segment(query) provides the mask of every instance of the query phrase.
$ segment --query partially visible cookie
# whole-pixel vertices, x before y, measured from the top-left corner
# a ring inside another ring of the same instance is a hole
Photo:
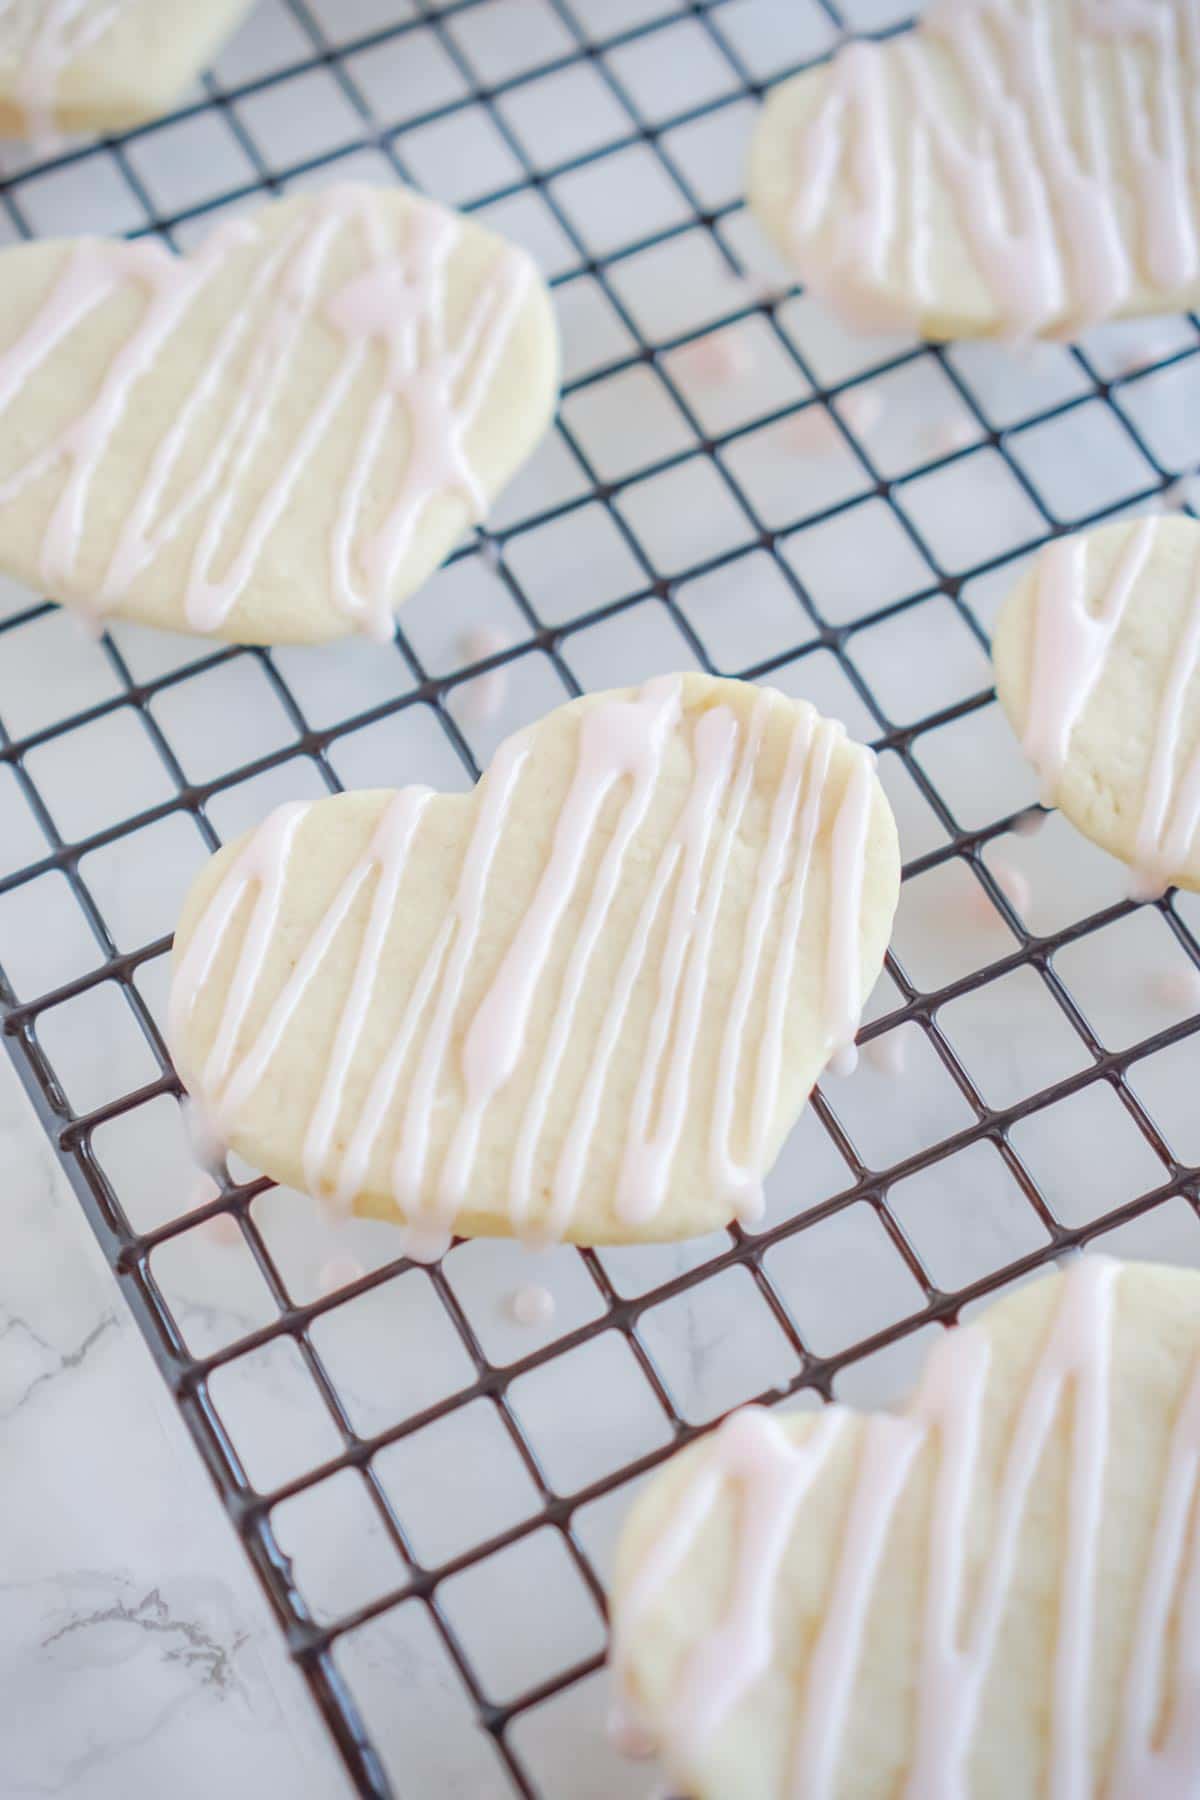
[[[1028,1285],[937,1342],[914,1400],[902,1416],[856,1414],[841,1406],[786,1416],[749,1408],[670,1462],[636,1504],[620,1542],[612,1604],[615,1673],[624,1705],[659,1744],[674,1790],[704,1800],[1186,1800],[1200,1791],[1200,1275],[1083,1255],[1065,1273]]]
[[[1200,523],[1169,515],[1110,525],[1088,533],[1056,540],[1041,550],[1003,608],[994,634],[993,655],[1000,701],[1042,781],[1044,803],[1058,806],[1085,835],[1132,867],[1136,896],[1149,899],[1172,883],[1200,890]]]
[[[177,259],[157,243],[87,239],[29,244],[0,251],[0,569],[101,620],[109,615],[252,643],[319,641],[355,631],[388,638],[397,606],[436,566],[531,452],[547,424],[557,396],[558,337],[548,293],[527,253],[474,223],[406,189],[344,185],[286,200],[220,226],[193,254]]]
[[[0,0],[0,136],[48,140],[60,132],[106,132],[124,129],[164,113],[249,8],[250,0]]]
[[[829,64],[803,72],[772,91],[756,131],[749,180],[750,204],[784,257],[813,289],[866,328],[913,328],[930,337],[1070,335],[1101,319],[1188,308],[1200,300],[1200,167],[1194,155],[1192,101],[1200,73],[1200,29],[1194,7],[1167,0],[933,0],[915,31],[844,47]]]
[[[760,1215],[762,1181],[823,1067],[851,1047],[864,1000],[879,971],[897,900],[899,868],[894,824],[868,752],[809,707],[771,690],[690,673],[568,703],[502,745],[473,794],[441,796],[424,789],[348,794],[275,812],[260,829],[215,856],[191,889],[176,937],[169,1038],[182,1080],[222,1139],[255,1168],[343,1207],[409,1224],[412,1254],[439,1255],[452,1235],[525,1235],[591,1244],[676,1239]]]

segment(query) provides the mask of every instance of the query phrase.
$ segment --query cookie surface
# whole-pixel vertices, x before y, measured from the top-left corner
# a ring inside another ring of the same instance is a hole
[[[480,227],[404,189],[340,186],[279,203],[221,226],[188,258],[175,258],[157,243],[86,239],[29,244],[0,252],[0,569],[100,619],[110,615],[252,643],[316,641],[356,631],[388,637],[397,604],[432,571],[533,449],[554,408],[558,341],[548,295],[527,254]]]
[[[896,831],[869,754],[807,706],[768,689],[691,674],[571,702],[504,743],[473,794],[438,797],[423,789],[352,794],[278,810],[258,831],[216,855],[188,896],[176,940],[169,1034],[180,1075],[222,1138],[257,1169],[349,1209],[411,1223],[412,1254],[440,1254],[450,1235],[520,1235],[594,1243],[678,1239],[761,1211],[761,1181],[822,1068],[852,1043],[863,1001],[881,966],[899,888]]]
[[[993,654],[1000,702],[1042,780],[1044,802],[1057,805],[1086,836],[1131,866],[1135,895],[1148,899],[1173,883],[1200,890],[1200,525],[1186,517],[1161,517],[1111,525],[1046,545],[1003,606],[994,635]]]
[[[1071,334],[1100,319],[1191,307],[1200,295],[1200,169],[1190,148],[1190,98],[1200,77],[1200,27],[1194,7],[1161,0],[934,0],[916,29],[879,44],[858,43],[773,90],[755,133],[749,183],[750,204],[782,254],[814,289],[867,328],[914,328],[933,338]]]
[[[165,112],[250,7],[251,0],[5,0],[0,7],[0,136],[50,140],[60,131],[116,131],[138,124]]]
[[[1197,1458],[1200,1451],[1200,1275],[1084,1255],[1064,1274],[1031,1283],[939,1341],[907,1413],[866,1417],[839,1406],[797,1416],[748,1409],[670,1462],[635,1506],[619,1548],[613,1611],[616,1672],[627,1699],[657,1737],[679,1790],[700,1800],[968,1799],[1181,1800],[1200,1791],[1200,1743],[1195,1688],[1200,1639],[1200,1528],[1197,1517]]]

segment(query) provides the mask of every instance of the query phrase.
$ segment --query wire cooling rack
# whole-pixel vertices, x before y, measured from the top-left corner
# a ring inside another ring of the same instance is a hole
[[[1034,836],[1033,788],[993,700],[984,646],[996,603],[1031,550],[1056,531],[1153,505],[1200,457],[1200,334],[1191,318],[1111,329],[1035,355],[849,337],[766,262],[739,196],[746,133],[765,86],[831,51],[843,30],[902,29],[894,9],[857,0],[266,0],[191,100],[165,120],[103,143],[3,165],[0,238],[89,230],[160,234],[184,250],[226,209],[313,179],[404,177],[527,242],[553,279],[567,348],[563,411],[548,443],[479,536],[402,613],[394,652],[358,644],[308,652],[220,649],[118,626],[92,644],[59,609],[9,588],[0,593],[0,991],[6,1042],[360,1792],[606,1796],[629,1791],[603,1730],[603,1590],[615,1529],[640,1479],[724,1410],[747,1400],[885,1399],[906,1381],[930,1329],[996,1288],[1095,1238],[1130,1252],[1194,1259],[1200,1134],[1189,1062],[1200,1009],[1196,909],[1187,895],[1131,907],[1116,867],[1052,819]],[[861,1072],[818,1092],[769,1185],[765,1227],[662,1250],[555,1254],[536,1273],[555,1293],[557,1317],[521,1330],[504,1307],[528,1266],[511,1245],[459,1245],[431,1272],[397,1261],[387,1227],[328,1225],[309,1203],[241,1170],[219,1195],[195,1191],[161,1029],[170,923],[202,856],[288,795],[420,779],[465,786],[503,734],[573,693],[691,665],[765,680],[811,697],[877,746],[908,859],[894,951],[867,1020]]]

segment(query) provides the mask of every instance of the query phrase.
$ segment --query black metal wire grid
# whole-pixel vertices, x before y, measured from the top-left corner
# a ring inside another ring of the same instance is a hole
[[[1069,351],[1072,390],[999,425],[953,353],[921,344],[872,355],[843,380],[822,378],[788,324],[797,290],[728,284],[697,328],[655,338],[622,288],[622,268],[701,232],[729,276],[740,277],[737,200],[707,201],[677,148],[684,133],[758,100],[766,84],[809,58],[764,71],[751,29],[774,0],[451,0],[372,8],[364,30],[338,32],[332,0],[277,0],[295,50],[267,72],[231,85],[206,76],[204,94],[171,116],[176,125],[220,114],[247,161],[248,176],[172,211],[158,206],[141,173],[158,125],[52,157],[0,182],[0,203],[16,236],[37,235],[26,200],[35,183],[103,162],[149,231],[177,244],[192,220],[372,150],[408,181],[414,133],[481,118],[511,174],[470,197],[469,211],[537,197],[568,250],[556,287],[585,280],[600,292],[628,348],[567,381],[558,432],[582,478],[570,496],[471,542],[455,558],[484,557],[524,619],[523,640],[441,676],[429,670],[401,621],[396,632],[400,692],[330,723],[314,724],[272,652],[225,647],[140,679],[114,631],[102,640],[113,692],[22,735],[0,726],[0,755],[47,846],[0,879],[0,900],[53,871],[65,879],[99,949],[96,967],[49,991],[22,997],[0,972],[0,1009],[9,1051],[270,1601],[360,1794],[389,1796],[395,1789],[337,1657],[341,1642],[406,1601],[422,1606],[514,1791],[543,1793],[517,1742],[519,1721],[598,1669],[598,1650],[503,1701],[494,1699],[443,1599],[448,1582],[546,1528],[555,1533],[601,1616],[604,1584],[576,1526],[581,1510],[647,1472],[706,1425],[680,1407],[643,1329],[650,1312],[731,1268],[745,1269],[790,1349],[795,1372],[753,1397],[770,1404],[806,1389],[823,1398],[853,1365],[1040,1265],[1176,1199],[1196,1211],[1198,1167],[1180,1161],[1129,1079],[1139,1062],[1195,1034],[1200,1018],[1187,1016],[1115,1049],[1092,1024],[1055,966],[1055,957],[1134,911],[1115,901],[1037,937],[984,853],[1022,820],[1014,813],[966,829],[928,767],[922,740],[995,704],[986,687],[912,721],[897,725],[860,669],[855,640],[941,595],[979,646],[987,637],[967,590],[1057,532],[1155,500],[1187,460],[1155,449],[1137,388],[1196,362],[1197,324],[1149,369],[1110,379],[1082,348]],[[970,1113],[968,1123],[880,1169],[857,1147],[833,1093],[817,1092],[813,1111],[850,1175],[840,1189],[749,1236],[733,1227],[710,1258],[638,1293],[625,1292],[601,1254],[578,1253],[597,1302],[595,1316],[511,1363],[492,1360],[444,1267],[429,1278],[474,1372],[466,1386],[373,1435],[360,1431],[312,1334],[323,1317],[407,1268],[397,1259],[314,1301],[294,1297],[252,1209],[271,1183],[252,1180],[150,1230],[135,1229],[94,1141],[102,1129],[179,1090],[158,1025],[137,978],[169,950],[169,937],[122,950],[80,865],[88,855],[181,812],[217,847],[210,806],[235,785],[301,758],[334,790],[342,784],[329,754],[346,734],[414,707],[428,707],[473,779],[480,770],[453,703],[457,688],[536,650],[551,662],[567,694],[582,690],[571,656],[574,635],[649,606],[668,616],[686,656],[713,672],[799,681],[825,652],[873,720],[876,748],[892,753],[938,823],[938,844],[905,865],[905,882],[965,864],[1010,932],[1011,948],[930,989],[889,958],[899,1004],[864,1028],[863,1041],[916,1025]],[[491,1408],[538,1494],[529,1515],[440,1563],[422,1562],[375,1463],[380,1452],[476,1401]],[[557,1489],[509,1396],[514,1383],[608,1332],[619,1333],[649,1386],[667,1428],[654,1449],[572,1492]],[[830,1354],[815,1350],[770,1268],[771,1251],[854,1206],[868,1208],[922,1295],[911,1310]],[[1036,1245],[941,1286],[892,1197],[897,1185],[976,1145],[991,1145],[1038,1224]],[[334,1619],[312,1611],[273,1528],[274,1509],[343,1471],[355,1471],[405,1569],[400,1582]],[[267,1492],[255,1489],[210,1389],[217,1372],[280,1339],[293,1342],[337,1433],[338,1451]],[[1108,1090],[1151,1152],[1159,1178],[1100,1215],[1056,1209],[1012,1137],[1013,1127],[1097,1086]],[[948,1004],[1030,971],[1082,1046],[1079,1067],[1006,1105],[989,1101],[939,1017]],[[64,831],[37,778],[37,751],[116,713],[137,718],[170,778],[170,796],[87,836]],[[218,1214],[231,1214],[275,1305],[269,1322],[206,1355],[194,1355],[151,1264],[156,1251]],[[288,743],[204,782],[189,778],[153,705],[179,683],[240,660],[255,663],[290,722]],[[827,616],[785,552],[792,532],[848,516],[867,499],[882,503],[929,579],[844,623]],[[912,483],[980,456],[997,460],[1028,505],[1031,528],[986,561],[945,568],[905,499]],[[78,1113],[41,1036],[55,1010],[104,985],[120,994],[156,1062],[156,1078]],[[680,597],[689,583],[765,553],[795,608],[795,640],[752,667],[720,667]],[[522,570],[521,540],[600,508],[641,575],[626,593],[552,623]],[[714,431],[679,378],[677,353],[696,338],[752,320],[803,387],[725,431]],[[738,447],[764,428],[821,408],[860,476],[852,494],[813,511],[798,462],[793,517],[768,517],[738,470]],[[883,470],[848,398],[867,383],[932,364],[972,423],[969,443]],[[1057,516],[1022,455],[1022,438],[1087,410],[1135,456],[1141,477],[1085,515]],[[666,569],[623,502],[638,482],[700,465],[746,525],[737,547]],[[685,424],[686,440],[651,462],[614,472],[597,464],[572,420],[572,404],[599,384],[649,370]],[[564,181],[632,152],[651,157],[673,216],[639,236],[598,250],[562,198]],[[583,68],[604,93],[616,123],[610,138],[556,161],[536,160],[506,104],[535,85]],[[357,124],[345,141],[293,161],[267,155],[247,121],[247,103],[318,72],[331,76]],[[682,27],[719,76],[704,103],[650,116],[629,72],[641,48]],[[435,50],[452,95],[399,120],[381,119],[356,71],[361,52]],[[488,9],[527,27],[535,6],[537,52],[510,72],[476,67],[470,26]],[[867,10],[815,0],[790,16],[817,61]],[[1156,906],[1188,969],[1200,968],[1200,949],[1173,895]],[[0,619],[0,669],[8,646],[53,610],[43,601]]]

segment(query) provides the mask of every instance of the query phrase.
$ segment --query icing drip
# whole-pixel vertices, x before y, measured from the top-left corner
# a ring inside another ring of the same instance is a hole
[[[1022,745],[1042,780],[1044,805],[1055,805],[1073,731],[1099,681],[1133,592],[1152,551],[1157,523],[1152,517],[1133,526],[1095,613],[1089,612],[1087,596],[1087,541],[1084,537],[1058,539],[1041,554],[1036,574],[1028,700]],[[1200,553],[1198,557],[1179,644],[1172,657],[1158,711],[1134,846],[1134,893],[1141,899],[1153,898],[1188,861],[1200,826],[1200,748],[1175,779],[1184,722],[1184,697],[1200,663]]]
[[[466,724],[477,726],[491,722],[504,707],[509,685],[509,669],[503,664],[469,680],[456,690],[454,697],[459,714]],[[512,640],[508,633],[495,626],[481,626],[464,633],[459,639],[458,648],[464,660],[472,663],[496,656],[510,647]]]
[[[1049,0],[935,0],[918,31],[890,46],[851,44],[829,67],[825,96],[798,133],[796,194],[791,222],[795,253],[819,286],[828,285],[851,305],[887,295],[896,256],[906,256],[905,281],[919,308],[932,303],[929,258],[935,191],[940,183],[1005,332],[1016,337],[1105,319],[1123,308],[1138,285],[1176,291],[1200,275],[1200,253],[1191,187],[1188,96],[1200,65],[1199,0],[1146,0],[1141,4],[1077,0],[1072,8]],[[1119,94],[1118,121],[1103,117],[1097,81],[1101,58],[1111,62]],[[941,70],[948,62],[963,102],[957,116],[947,105]],[[831,234],[825,254],[809,251],[819,230]],[[1122,226],[1125,206],[1137,221],[1136,231]],[[1130,201],[1118,175],[1130,169]],[[903,154],[896,156],[896,132],[904,132]]]
[[[632,699],[609,699],[581,714],[575,763],[534,892],[464,1028],[461,1001],[485,915],[489,880],[530,751],[529,732],[504,743],[482,783],[456,889],[355,1118],[345,1118],[349,1079],[377,998],[400,890],[432,794],[418,787],[393,796],[368,843],[295,956],[282,986],[249,1037],[244,1029],[276,932],[295,839],[308,809],[289,804],[270,816],[225,872],[177,966],[172,988],[169,1035],[181,1058],[191,1013],[235,918],[247,920],[236,968],[203,1069],[180,1069],[224,1137],[265,1077],[301,1004],[356,904],[366,915],[302,1148],[305,1186],[340,1211],[353,1207],[383,1135],[400,1126],[390,1166],[391,1197],[410,1227],[410,1255],[441,1255],[465,1206],[489,1109],[510,1083],[526,1050],[530,1018],[572,908],[578,917],[512,1147],[507,1205],[515,1230],[529,1230],[534,1195],[549,1195],[541,1232],[558,1239],[571,1227],[625,1020],[660,916],[666,931],[655,952],[654,1003],[634,1084],[615,1200],[621,1218],[648,1222],[663,1205],[694,1086],[693,1061],[712,973],[714,941],[734,858],[746,858],[739,838],[778,695],[759,690],[745,731],[724,704],[702,711],[690,730],[690,774],[619,962],[548,1184],[538,1164],[576,1021],[640,833],[662,792],[668,754],[685,755],[680,676],[654,678]],[[824,973],[827,1050],[852,1041],[861,1002],[860,909],[872,792],[869,753],[846,745],[842,728],[803,712],[797,717],[769,809],[765,845],[753,858],[732,993],[720,1043],[709,1158],[713,1187],[744,1219],[757,1216],[783,1079],[785,1036],[800,931],[813,897],[815,845],[822,827],[831,834]],[[435,1118],[452,1083],[461,1085],[457,1117],[436,1176],[427,1174]],[[753,1069],[745,1143],[734,1150],[737,1071]],[[827,799],[828,774],[839,746],[848,773],[835,805]],[[604,846],[588,874],[596,839]]]
[[[942,1337],[908,1416],[865,1420],[829,1600],[807,1667],[786,1791],[803,1800],[834,1800],[863,1635],[890,1529],[918,1456],[936,1439],[938,1458],[928,1527],[914,1739],[903,1790],[904,1800],[961,1800],[968,1790],[968,1760],[984,1688],[1013,1584],[1019,1540],[1040,1459],[1069,1392],[1071,1397],[1067,1515],[1051,1693],[1047,1703],[1047,1800],[1085,1800],[1095,1791],[1089,1702],[1105,1481],[1110,1464],[1109,1414],[1116,1265],[1100,1257],[1074,1258],[1063,1278],[1060,1303],[1019,1403],[1001,1473],[991,1546],[968,1606],[967,1556],[989,1371],[989,1344],[978,1327],[964,1326]],[[769,1667],[773,1649],[771,1618],[781,1568],[799,1509],[852,1415],[835,1405],[825,1410],[808,1436],[793,1442],[771,1416],[754,1408],[732,1415],[712,1437],[635,1573],[614,1623],[613,1665],[621,1691],[630,1691],[630,1647],[640,1621],[679,1570],[724,1491],[736,1493],[739,1518],[724,1614],[683,1656],[658,1720],[670,1768],[690,1772],[706,1743]],[[1178,1800],[1200,1780],[1200,1555],[1195,1513],[1200,1483],[1200,1368],[1190,1380],[1173,1429],[1124,1681],[1117,1750],[1106,1800]],[[1176,1621],[1172,1712],[1161,1718],[1171,1618]]]
[[[517,251],[504,251],[478,289],[465,320],[453,336],[448,326],[447,269],[461,230],[454,216],[422,201],[406,215],[404,244],[391,245],[378,195],[369,188],[333,188],[247,268],[244,292],[151,456],[90,606],[101,616],[120,604],[143,573],[188,523],[198,527],[183,598],[186,621],[195,631],[217,631],[249,589],[272,534],[376,351],[372,397],[341,481],[328,551],[332,604],[357,628],[379,639],[390,635],[396,578],[430,504],[457,496],[477,519],[487,498],[467,454],[466,440],[491,386],[529,279],[529,261]],[[80,240],[40,311],[0,361],[0,418],[42,366],[106,301],[133,288],[145,290],[146,302],[90,402],[52,441],[0,484],[0,507],[11,504],[34,482],[66,465],[67,475],[43,539],[40,574],[48,588],[69,593],[79,582],[78,561],[91,492],[139,387],[186,330],[198,301],[239,249],[261,242],[255,227],[240,222],[217,231],[194,257],[176,259],[157,245]],[[265,488],[235,534],[231,520],[257,466],[309,334],[319,325],[336,334],[341,354]],[[209,424],[223,383],[236,389],[201,467],[169,505],[166,497],[195,432]],[[362,514],[398,429],[407,433],[407,453],[381,523],[368,532]],[[355,231],[366,253],[367,269],[328,294],[330,262],[345,232]]]
[[[17,61],[13,87],[13,99],[24,116],[26,138],[43,149],[52,150],[59,141],[56,106],[60,78],[68,66],[105,35],[121,10],[124,0],[108,0],[89,13],[93,0],[36,0],[30,9],[22,6],[22,0],[0,0],[0,52],[9,49],[8,36],[14,37]]]
[[[364,1265],[352,1254],[344,1250],[335,1253],[322,1264],[317,1275],[317,1291],[322,1297],[326,1297],[360,1280],[365,1273]]]
[[[880,1074],[897,1078],[904,1074],[907,1058],[905,1032],[901,1029],[895,1029],[883,1036],[874,1038],[866,1045],[863,1054],[870,1066]]]
[[[528,1327],[544,1327],[553,1321],[556,1309],[553,1294],[541,1284],[525,1284],[512,1293],[509,1310],[516,1323]]]

